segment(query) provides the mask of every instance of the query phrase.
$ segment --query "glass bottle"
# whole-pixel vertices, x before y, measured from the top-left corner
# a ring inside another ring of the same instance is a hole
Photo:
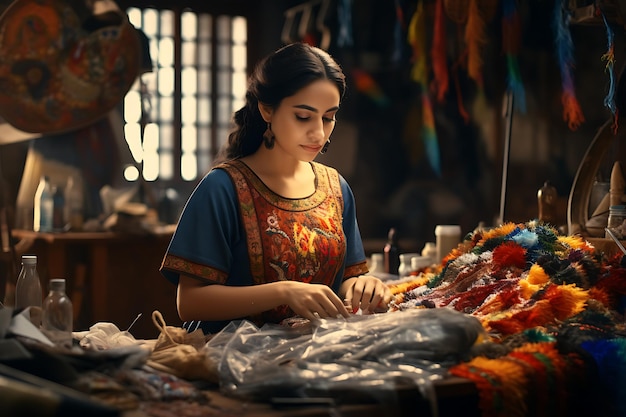
[[[436,242],[426,242],[421,252],[421,256],[425,258],[429,258],[431,260],[431,264],[436,262],[437,254]]]
[[[22,266],[17,279],[15,291],[15,309],[22,309],[30,307],[30,318],[34,325],[39,328],[41,321],[41,314],[43,293],[37,268],[37,255],[22,255]]]
[[[556,189],[549,181],[545,181],[544,185],[539,189],[537,194],[538,204],[538,220],[543,223],[554,224],[556,220],[556,215],[557,193]]]
[[[60,346],[71,347],[72,343],[73,317],[73,308],[72,303],[66,292],[66,283],[65,279],[51,279],[49,282],[49,292],[43,303],[42,329],[45,335],[54,343]]]
[[[399,255],[400,263],[398,270],[398,274],[401,278],[410,275],[412,271],[412,259],[420,255],[417,253],[404,253]]]
[[[399,252],[398,237],[395,228],[391,228],[388,233],[388,239],[383,251],[384,257],[384,272],[397,275],[400,263],[399,256]]]
[[[42,176],[34,196],[34,220],[33,225],[34,231],[41,232],[51,232],[53,228],[53,217],[54,203],[51,183],[48,176]]]

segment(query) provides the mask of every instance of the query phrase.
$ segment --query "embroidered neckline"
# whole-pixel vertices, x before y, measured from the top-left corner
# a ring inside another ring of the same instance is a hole
[[[314,161],[311,162],[315,177],[315,191],[309,196],[301,198],[287,198],[280,195],[271,190],[254,172],[250,167],[240,160],[233,160],[226,162],[240,171],[252,187],[265,199],[273,205],[283,210],[302,211],[308,210],[321,204],[326,198],[329,192],[329,180],[328,175],[324,166]]]

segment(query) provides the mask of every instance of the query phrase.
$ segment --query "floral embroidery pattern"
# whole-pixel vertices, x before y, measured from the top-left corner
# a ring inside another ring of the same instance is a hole
[[[343,203],[338,175],[336,171],[313,162],[313,168],[316,175],[316,191],[310,197],[299,199],[286,199],[271,191],[243,162],[235,160],[219,166],[227,171],[235,183],[240,203],[242,221],[245,227],[251,266],[257,284],[282,280],[294,280],[304,282],[325,284],[331,286],[342,266],[345,255],[345,237],[342,226]],[[263,315],[264,319],[269,319],[268,314],[274,318],[287,317],[292,313],[282,307]],[[358,265],[349,272],[361,271],[365,265]],[[255,213],[268,213],[258,218]]]

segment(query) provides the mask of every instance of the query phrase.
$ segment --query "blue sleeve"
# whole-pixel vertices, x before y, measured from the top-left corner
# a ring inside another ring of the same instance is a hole
[[[239,208],[233,183],[226,171],[219,169],[213,169],[201,181],[190,196],[182,212],[175,232],[167,249],[166,256],[171,255],[181,258],[189,262],[221,271],[226,274],[230,271],[233,260],[233,253],[232,249],[240,238]],[[162,268],[162,274],[170,281],[177,283],[179,272]]]
[[[354,195],[349,185],[345,179],[340,176],[340,183],[344,202],[343,217],[343,228],[346,239],[346,251],[345,266],[349,267],[366,261],[364,249],[358,225]]]

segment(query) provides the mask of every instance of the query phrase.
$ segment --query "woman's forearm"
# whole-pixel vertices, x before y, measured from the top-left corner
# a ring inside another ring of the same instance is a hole
[[[251,286],[226,286],[217,284],[209,285],[200,285],[192,278],[181,276],[178,288],[177,301],[179,316],[183,321],[192,320],[204,320],[211,321],[236,319],[260,313],[286,303],[283,299],[290,281],[283,281]]]

